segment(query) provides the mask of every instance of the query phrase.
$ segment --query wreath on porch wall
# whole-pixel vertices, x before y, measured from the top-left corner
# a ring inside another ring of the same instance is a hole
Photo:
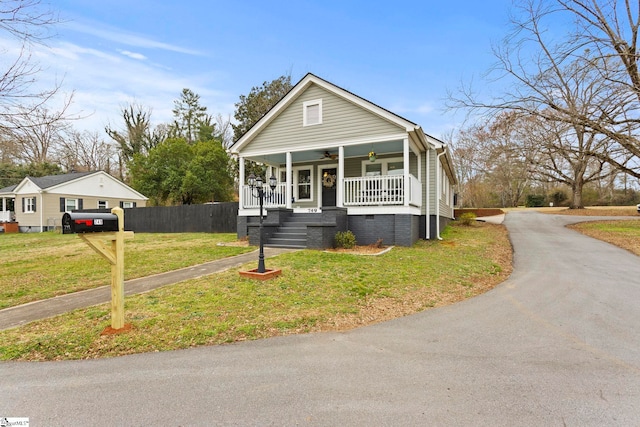
[[[323,176],[323,186],[327,188],[330,188],[334,186],[336,180],[336,176],[331,174],[328,174],[328,173]]]

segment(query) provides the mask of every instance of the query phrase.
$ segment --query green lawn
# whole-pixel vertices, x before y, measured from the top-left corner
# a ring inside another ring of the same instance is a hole
[[[267,267],[283,269],[282,276],[263,282],[241,277],[235,269],[126,298],[124,316],[133,329],[119,335],[100,335],[110,324],[109,306],[105,304],[0,332],[0,359],[45,360],[94,358],[152,351],[162,351],[204,345],[211,345],[295,333],[346,329],[411,313],[473,296],[504,280],[510,271],[511,249],[504,227],[487,224],[479,224],[469,227],[448,227],[443,233],[444,241],[422,241],[410,248],[396,247],[381,256],[364,256],[308,250],[285,254],[267,261]],[[161,254],[168,259],[188,257],[185,247],[170,257],[166,252],[166,245],[158,243],[158,236],[151,236],[144,245],[141,238],[137,243],[152,250],[153,256],[141,250],[137,256],[130,256],[130,268],[135,270]],[[175,239],[191,240],[201,235],[175,235]],[[79,257],[77,248],[68,252],[71,257]],[[216,251],[229,250],[212,245]],[[253,263],[241,269],[255,268]],[[58,242],[59,235],[48,242]],[[155,246],[165,249],[154,252]],[[212,241],[221,236],[210,236]]]
[[[12,234],[0,235],[0,254],[2,254],[2,268],[0,276],[0,309],[55,296],[110,284],[110,265],[76,235],[47,232],[46,233]],[[214,234],[200,233],[166,234],[136,233],[132,240],[125,240],[125,280],[173,270],[247,252],[256,249],[248,247],[218,246],[218,243],[235,241],[236,234]]]

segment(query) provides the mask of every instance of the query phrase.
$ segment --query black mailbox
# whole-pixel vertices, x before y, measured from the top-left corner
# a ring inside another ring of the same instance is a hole
[[[63,234],[85,233],[106,232],[111,232],[118,231],[118,219],[115,214],[107,213],[65,213],[62,218],[62,224]]]

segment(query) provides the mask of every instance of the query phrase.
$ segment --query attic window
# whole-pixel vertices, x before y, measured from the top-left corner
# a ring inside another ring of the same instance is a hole
[[[313,125],[322,124],[322,98],[317,100],[307,101],[303,103],[303,126],[309,126]]]

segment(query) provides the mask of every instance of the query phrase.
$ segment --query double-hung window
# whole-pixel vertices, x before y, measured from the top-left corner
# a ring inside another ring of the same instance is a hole
[[[297,182],[297,200],[311,200],[312,198],[311,169],[299,169],[296,174]]]
[[[65,212],[71,212],[78,209],[78,200],[76,199],[66,198],[65,201]]]
[[[32,213],[36,212],[36,198],[34,197],[23,198],[23,211],[26,213]]]

